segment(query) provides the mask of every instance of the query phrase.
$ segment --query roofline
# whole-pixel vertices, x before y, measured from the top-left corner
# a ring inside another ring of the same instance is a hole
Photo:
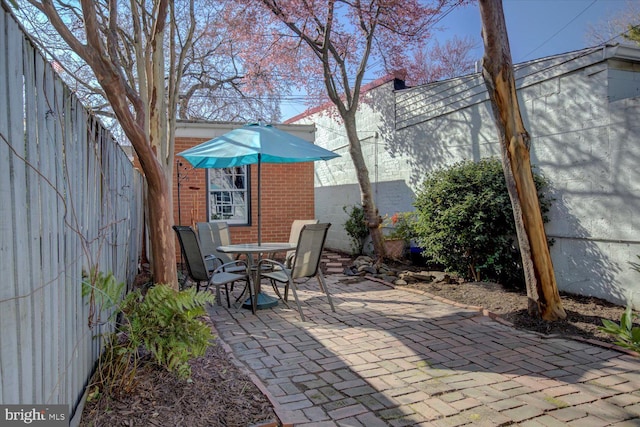
[[[640,62],[640,47],[616,44],[604,44],[585,48],[535,59],[514,64],[514,69],[522,68],[537,62],[546,61],[555,58],[573,55],[577,58],[587,54],[591,54],[600,50],[602,51],[602,60],[593,62],[595,63],[607,60],[613,58]],[[331,102],[326,102],[318,106],[308,109],[302,113],[285,120],[283,123],[287,124],[291,124],[329,108],[335,105]],[[393,89],[397,92],[408,91],[422,87],[436,85],[452,81],[478,76],[482,74],[481,70],[465,75],[443,80],[435,81],[422,85],[407,87],[404,89]],[[401,77],[397,74],[388,74],[369,83],[362,87],[361,94],[383,85]]]
[[[514,64],[515,71],[520,68],[533,64],[537,62],[546,61],[550,59],[564,56],[586,54],[596,52],[602,50],[602,60],[593,62],[599,62],[613,58],[640,62],[640,47],[616,44],[605,44],[567,52],[548,56],[534,59]],[[452,81],[481,75],[482,71],[475,72],[443,80],[434,81],[423,85],[413,86],[398,91],[415,89],[421,87],[440,84],[444,82]]]
[[[395,80],[396,79],[404,80],[406,73],[401,72],[390,73],[368,83],[361,88],[361,94]],[[286,120],[282,123],[288,124],[292,123],[334,106],[333,102],[329,101],[315,107],[310,108],[301,113]]]
[[[603,55],[603,59],[616,58],[636,61],[640,62],[640,47],[638,47],[627,45],[622,45],[618,44],[616,45],[608,45],[603,47],[604,54]]]

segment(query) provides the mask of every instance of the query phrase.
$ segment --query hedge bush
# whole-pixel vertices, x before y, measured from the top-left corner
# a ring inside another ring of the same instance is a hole
[[[517,247],[517,240],[512,208],[501,164],[495,157],[476,162],[463,161],[428,175],[418,192],[415,204],[417,211],[416,231],[418,244],[424,248],[423,255],[444,266],[449,271],[454,272],[467,279],[495,281],[509,287],[524,288],[524,278],[520,254]],[[548,221],[546,216],[552,200],[544,194],[549,184],[539,173],[533,172],[544,221]]]

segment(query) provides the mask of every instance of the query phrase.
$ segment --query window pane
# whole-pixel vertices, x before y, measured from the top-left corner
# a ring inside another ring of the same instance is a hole
[[[239,224],[248,224],[248,210],[247,201],[250,200],[248,196],[247,179],[247,166],[238,166],[240,167],[213,169],[209,170],[208,180],[209,190],[209,221],[222,220],[232,223]]]

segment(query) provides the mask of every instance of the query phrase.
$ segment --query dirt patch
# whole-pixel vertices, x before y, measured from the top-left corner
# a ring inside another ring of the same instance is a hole
[[[611,344],[615,341],[614,337],[599,330],[603,318],[618,322],[625,308],[618,306],[601,299],[561,293],[561,301],[567,315],[565,320],[554,322],[548,322],[533,318],[527,312],[528,300],[525,292],[514,291],[505,289],[499,284],[487,282],[467,282],[450,284],[418,282],[398,287],[406,287],[420,290],[445,299],[469,306],[481,307],[511,323],[517,328],[529,330],[549,335],[558,335],[569,338],[573,337],[596,340]]]
[[[203,356],[190,361],[192,375],[189,380],[180,379],[176,375],[150,363],[143,364],[137,371],[135,378],[135,387],[131,393],[117,395],[100,395],[93,400],[88,399],[83,410],[80,426],[85,427],[139,426],[232,427],[255,426],[275,426],[280,424],[270,401],[251,379],[245,370],[238,366],[220,341],[216,339]],[[138,275],[133,284],[134,289],[147,289],[150,285],[150,274],[145,272]],[[213,327],[209,318],[203,318],[204,321]],[[96,389],[89,387],[89,395]]]

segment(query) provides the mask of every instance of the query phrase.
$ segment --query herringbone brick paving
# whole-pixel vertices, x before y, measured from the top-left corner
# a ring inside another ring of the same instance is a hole
[[[457,426],[468,425],[501,426],[640,426],[640,360],[627,354],[577,341],[546,337],[497,322],[476,311],[434,300],[425,294],[396,289],[375,281],[339,275],[338,260],[329,260],[338,270],[326,277],[337,310],[334,314],[314,280],[300,286],[300,296],[307,321],[301,322],[297,311],[282,304],[254,315],[248,310],[213,306],[210,314],[221,340],[230,346],[235,358],[251,371],[274,405],[283,425],[308,426]]]

